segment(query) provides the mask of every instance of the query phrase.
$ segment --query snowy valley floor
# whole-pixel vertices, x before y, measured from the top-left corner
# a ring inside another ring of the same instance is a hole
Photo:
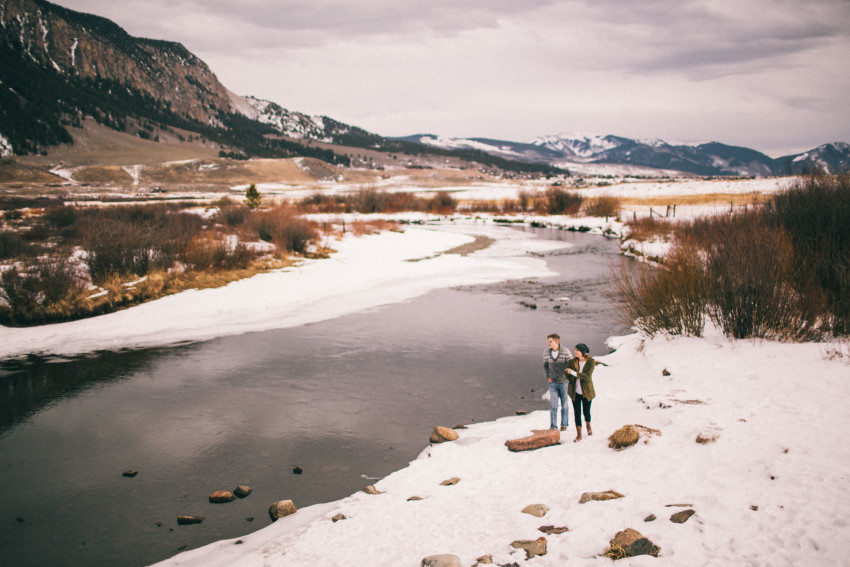
[[[841,441],[850,421],[846,400],[850,391],[850,367],[846,345],[732,341],[715,334],[703,339],[629,336],[610,339],[615,349],[593,375],[598,395],[593,405],[594,435],[574,444],[574,426],[564,433],[559,445],[521,453],[510,453],[503,443],[548,426],[548,409],[460,429],[458,441],[430,445],[415,462],[375,484],[382,494],[358,493],[339,501],[307,507],[255,533],[184,553],[158,565],[164,566],[418,566],[424,557],[443,553],[458,555],[462,565],[474,565],[479,557],[491,554],[494,564],[547,565],[610,565],[612,560],[603,556],[616,532],[633,527],[661,548],[658,557],[642,556],[620,560],[619,565],[805,565],[846,566],[850,545],[847,535],[850,518],[850,448]],[[609,448],[607,438],[617,427],[633,423],[661,431],[656,435],[643,434],[637,445],[618,451]],[[526,560],[525,552],[509,546],[515,540],[533,540],[542,536],[547,538],[548,554]],[[622,499],[578,504],[582,493],[610,490],[624,494]],[[685,524],[673,524],[668,517],[684,509],[682,503],[696,512]],[[527,505],[543,503],[551,510],[541,519],[522,512]],[[566,533],[545,536],[537,529],[545,525],[570,528]],[[461,481],[446,487],[441,482],[455,476]],[[697,444],[699,434],[715,441]],[[339,513],[347,518],[333,523],[331,518]]]
[[[575,427],[563,433],[561,444],[523,453],[510,453],[503,443],[548,426],[548,403],[540,400],[541,411],[461,428],[458,441],[429,446],[423,437],[423,454],[407,467],[375,483],[382,494],[357,493],[338,501],[307,507],[254,533],[180,554],[158,565],[194,567],[418,566],[424,556],[456,554],[465,566],[474,565],[479,557],[491,554],[494,564],[547,565],[611,565],[611,559],[603,556],[616,532],[633,527],[661,548],[659,557],[642,556],[619,561],[618,565],[802,565],[841,566],[850,554],[850,482],[850,449],[842,440],[850,421],[850,349],[847,344],[791,344],[761,341],[730,341],[713,331],[704,339],[630,336],[610,339],[614,351],[595,372],[594,435],[574,444]],[[486,222],[468,222],[346,239],[333,246],[339,250],[331,259],[305,262],[294,269],[266,274],[216,289],[186,292],[109,315],[71,323],[26,329],[0,328],[0,358],[39,354],[73,354],[105,349],[159,345],[307,323],[414,297],[434,288],[549,275],[544,259],[526,254],[565,246]],[[628,423],[659,430],[620,452],[608,448],[607,436]],[[548,554],[528,559],[511,542],[547,537]],[[443,252],[473,241],[477,235],[496,239],[490,247],[465,256]],[[578,504],[582,493],[617,490],[624,499]],[[673,524],[668,517],[683,509],[672,504],[685,504],[696,512],[685,524]],[[542,503],[551,510],[541,519],[521,512],[527,505]],[[565,533],[544,536],[539,526],[568,527]],[[454,476],[461,480],[451,487],[439,484]],[[715,440],[697,444],[698,435]]]

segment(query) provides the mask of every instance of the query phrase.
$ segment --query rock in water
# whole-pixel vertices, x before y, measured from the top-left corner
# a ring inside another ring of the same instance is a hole
[[[243,485],[239,485],[234,489],[233,494],[239,498],[244,498],[251,494],[252,490],[251,486]]]
[[[232,492],[220,490],[216,491],[209,495],[209,503],[225,503],[230,502],[236,499],[236,498]]]
[[[177,521],[179,525],[185,525],[196,524],[200,523],[204,521],[204,517],[199,516],[183,515],[178,515]]]
[[[281,518],[295,513],[297,510],[294,504],[291,500],[281,500],[271,505],[269,509],[269,515],[273,522]]]

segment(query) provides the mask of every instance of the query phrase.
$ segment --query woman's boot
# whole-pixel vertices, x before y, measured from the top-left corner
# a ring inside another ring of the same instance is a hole
[[[582,440],[582,426],[577,426],[577,435],[575,439],[574,438],[574,442],[580,442],[578,441]]]
[[[592,436],[593,433],[592,430],[591,424],[588,420],[586,423],[587,432],[588,436]]]

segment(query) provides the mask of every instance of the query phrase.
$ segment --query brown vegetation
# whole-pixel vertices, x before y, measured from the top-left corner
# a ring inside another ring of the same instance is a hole
[[[817,340],[827,335],[844,336],[850,333],[850,183],[845,176],[813,176],[775,196],[763,206],[677,225],[673,232],[674,248],[661,267],[622,265],[612,271],[612,296],[617,300],[622,317],[650,335],[663,333],[701,336],[705,319],[710,318],[728,336],[736,338],[757,337],[790,340]],[[633,234],[646,238],[670,226],[665,220],[645,219],[632,224]]]

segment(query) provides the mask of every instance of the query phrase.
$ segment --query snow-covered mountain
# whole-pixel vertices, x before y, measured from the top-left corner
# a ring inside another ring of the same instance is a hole
[[[581,164],[611,164],[635,166],[710,176],[715,175],[759,176],[800,173],[816,167],[828,173],[846,171],[850,165],[850,145],[843,143],[831,143],[805,153],[774,159],[753,149],[714,142],[671,143],[658,139],[633,139],[611,135],[599,136],[566,133],[539,137],[525,143],[479,138],[448,138],[426,134],[411,136],[402,139],[434,147],[458,149],[474,149],[516,160],[547,163],[569,169]]]

